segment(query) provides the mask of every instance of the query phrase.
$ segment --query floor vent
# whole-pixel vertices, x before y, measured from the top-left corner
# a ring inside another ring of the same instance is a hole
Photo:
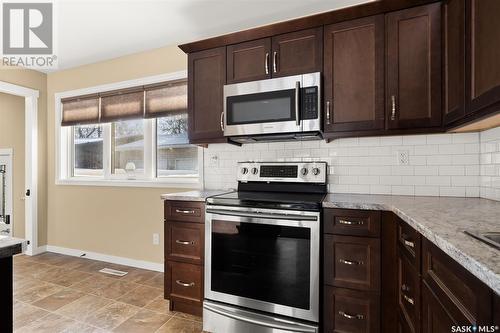
[[[99,272],[111,275],[118,276],[124,276],[129,273],[128,272],[116,270],[108,268],[104,268],[100,270],[99,271]]]

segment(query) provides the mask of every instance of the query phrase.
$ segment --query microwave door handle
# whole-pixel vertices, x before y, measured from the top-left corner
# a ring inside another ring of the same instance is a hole
[[[296,126],[300,126],[300,119],[299,114],[300,114],[299,110],[300,100],[299,102],[300,94],[300,81],[296,81],[295,92],[295,112],[296,122]]]

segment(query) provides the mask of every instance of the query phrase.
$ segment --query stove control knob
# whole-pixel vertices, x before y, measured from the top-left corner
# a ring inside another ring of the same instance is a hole
[[[254,175],[257,175],[258,173],[258,168],[254,167],[251,169],[251,173]]]
[[[320,169],[316,167],[312,169],[313,176],[314,174],[315,176],[320,174]]]
[[[243,175],[247,174],[249,170],[248,169],[247,167],[243,167],[241,170],[241,172]]]
[[[305,167],[303,167],[300,171],[300,172],[302,176],[306,176],[308,173],[308,169]]]

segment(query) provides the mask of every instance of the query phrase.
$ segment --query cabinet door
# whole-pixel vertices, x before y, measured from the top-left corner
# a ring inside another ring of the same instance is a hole
[[[500,39],[500,23],[499,19],[500,7],[500,1],[496,0],[472,0],[467,2],[467,12],[468,16],[467,31],[467,50],[470,50],[467,67],[468,69],[468,98],[470,101],[470,111],[475,112],[485,108],[491,109],[491,111],[498,111],[500,104],[500,47],[497,46]]]
[[[221,115],[223,111],[223,87],[225,83],[226,75],[226,60],[225,47],[212,49],[188,54],[188,133],[190,142],[195,143],[206,143],[220,141],[224,139],[221,127]]]
[[[443,71],[443,118],[446,125],[465,116],[465,0],[449,0],[443,4],[443,61],[442,65]]]
[[[326,26],[324,32],[324,60],[325,124],[324,128],[326,132],[370,130],[383,129],[384,125],[384,23],[383,16],[379,15]]]
[[[401,128],[423,128],[441,126],[441,3],[435,3],[430,5],[417,7],[386,14],[387,42],[387,82],[386,109],[388,128],[394,129]]]
[[[272,38],[272,76],[276,77],[293,75],[323,71],[322,70],[323,28],[320,27],[279,35]]]
[[[227,46],[227,83],[233,83],[266,79],[271,77],[271,39],[268,38],[261,39]]]
[[[424,282],[422,285],[422,333],[438,333],[451,332],[451,327],[458,324],[456,320],[450,315],[432,292]]]

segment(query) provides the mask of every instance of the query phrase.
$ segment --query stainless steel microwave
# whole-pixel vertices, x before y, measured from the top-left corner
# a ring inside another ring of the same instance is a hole
[[[270,137],[269,135],[275,134],[277,138],[296,137],[306,138],[315,136],[321,129],[321,72],[307,74],[225,85],[224,90],[224,108],[221,118],[221,126],[225,136],[232,137],[252,138],[257,136]]]

